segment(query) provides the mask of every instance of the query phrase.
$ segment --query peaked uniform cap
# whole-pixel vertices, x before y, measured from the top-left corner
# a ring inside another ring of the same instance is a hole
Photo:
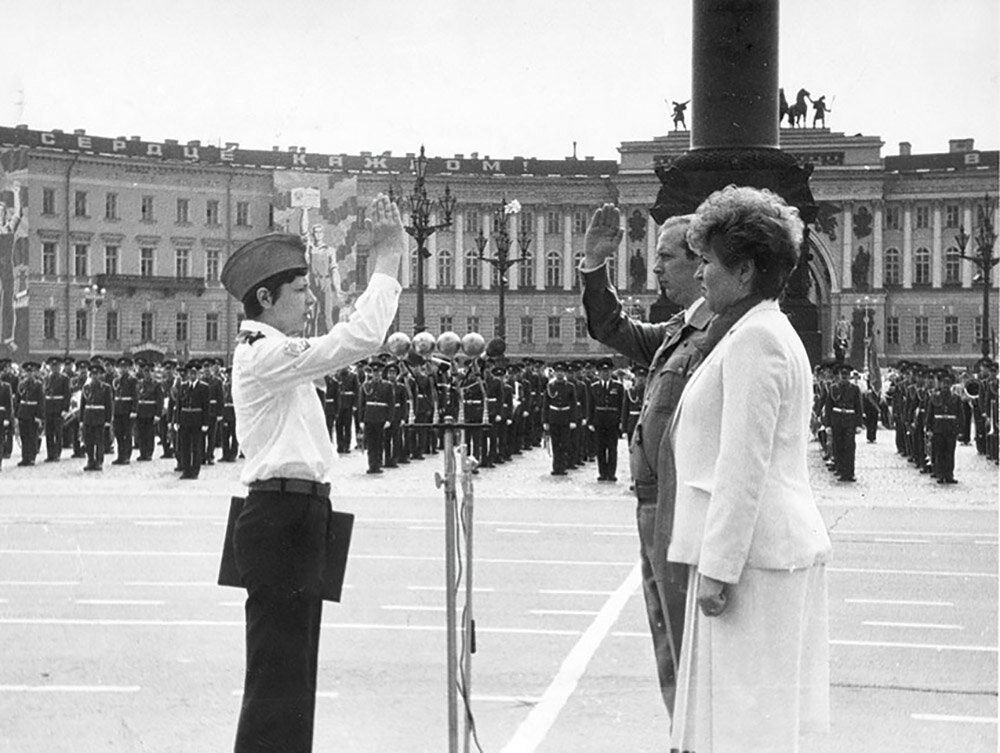
[[[227,291],[240,302],[254,286],[276,274],[290,270],[307,268],[306,250],[300,236],[282,233],[272,233],[255,239],[238,248],[225,262],[220,278]]]

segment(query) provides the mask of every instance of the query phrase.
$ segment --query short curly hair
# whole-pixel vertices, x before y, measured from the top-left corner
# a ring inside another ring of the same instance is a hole
[[[788,205],[780,196],[766,189],[730,185],[709,196],[698,208],[687,234],[688,245],[702,254],[715,236],[723,237],[723,256],[719,261],[728,269],[743,261],[753,261],[756,270],[753,286],[754,292],[766,298],[778,298],[783,292],[788,279],[798,262],[804,227],[797,209]]]

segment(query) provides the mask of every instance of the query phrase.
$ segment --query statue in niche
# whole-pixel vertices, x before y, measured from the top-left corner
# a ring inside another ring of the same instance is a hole
[[[860,239],[868,237],[872,232],[872,223],[873,219],[871,214],[867,207],[862,206],[853,216],[853,229],[854,237]]]
[[[838,216],[842,210],[838,206],[828,202],[819,202],[815,223],[819,230],[825,234],[832,241],[837,241]]]
[[[640,292],[644,289],[647,275],[647,269],[645,261],[640,250],[636,249],[629,261],[629,273],[630,283],[629,288],[630,292]]]
[[[868,275],[870,264],[870,255],[864,246],[859,246],[851,265],[851,269],[852,285],[855,290],[863,291],[867,291],[869,287]]]
[[[635,242],[640,242],[646,239],[646,219],[640,210],[635,209],[628,220],[628,232],[629,240]]]

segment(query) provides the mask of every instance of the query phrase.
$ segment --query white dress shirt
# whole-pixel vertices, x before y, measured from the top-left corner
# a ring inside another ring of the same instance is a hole
[[[354,312],[348,321],[337,323],[326,335],[309,338],[289,337],[269,325],[253,320],[244,320],[240,327],[242,342],[236,346],[233,359],[232,388],[238,442],[245,458],[240,481],[247,485],[254,481],[281,477],[328,483],[335,454],[326,426],[323,409],[316,391],[316,381],[377,351],[396,312],[401,288],[393,277],[374,272],[365,292],[356,300]]]

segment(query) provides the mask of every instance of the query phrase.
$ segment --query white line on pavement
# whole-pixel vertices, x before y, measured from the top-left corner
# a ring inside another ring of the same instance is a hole
[[[407,587],[407,589],[413,591],[427,591],[442,592],[445,590],[445,586],[430,586],[412,585]],[[474,587],[472,592],[487,593],[492,593],[496,590],[491,587]]]
[[[155,526],[159,527],[168,526],[182,526],[184,521],[176,520],[137,520],[133,523],[138,526]]]
[[[317,691],[315,694],[317,698],[334,699],[339,698],[339,692],[333,691]],[[243,694],[243,689],[240,689],[232,691],[232,696],[237,697],[241,697]]]
[[[104,686],[76,685],[44,685],[40,686],[20,685],[0,685],[0,692],[48,693],[53,692],[107,693],[133,693],[140,691],[140,686]]]
[[[127,581],[123,584],[127,586],[146,587],[201,587],[210,586],[217,587],[218,583],[210,581]]]
[[[851,568],[839,568],[827,568],[827,573],[853,573],[887,575],[943,576],[944,577],[971,577],[998,578],[997,572],[967,572],[889,569]]]
[[[438,606],[436,605],[383,605],[380,607],[384,610],[393,611],[445,611],[446,607],[443,605]]]
[[[607,601],[598,615],[570,651],[552,682],[544,693],[540,702],[534,707],[502,750],[502,753],[532,753],[543,740],[571,695],[597,649],[608,633],[641,581],[641,565],[636,563],[621,585]]]
[[[868,604],[903,605],[928,606],[954,606],[954,602],[934,601],[902,600],[879,599],[845,598],[845,603]]]
[[[582,616],[594,616],[599,614],[599,611],[593,610],[555,610],[533,609],[532,610],[528,610],[530,614],[541,615],[559,615]]]
[[[520,534],[539,534],[539,530],[522,529],[504,528],[496,528],[495,532],[499,533]]]
[[[83,581],[20,581],[8,580],[6,581],[0,581],[0,586],[72,586],[81,585]]]
[[[630,531],[617,532],[609,531],[594,531],[593,535],[597,536],[620,537],[635,537],[638,535],[634,532]]]
[[[999,720],[995,717],[961,716],[951,715],[929,714],[921,714],[913,713],[910,717],[915,720],[924,721],[967,723],[974,723],[997,724]]]
[[[874,538],[874,543],[914,544],[928,544],[931,542],[927,539],[909,539],[889,538],[878,537]]]
[[[831,532],[831,536],[838,537],[854,535],[877,536],[914,536],[951,537],[977,537],[981,538],[991,536],[995,538],[999,535],[980,532],[929,531],[913,530],[905,530],[901,531],[895,530],[890,531],[878,530],[862,530],[838,529]]]
[[[884,621],[863,621],[862,624],[866,626],[887,627],[905,628],[928,629],[951,630],[964,630],[963,626],[959,625],[947,624],[919,623],[890,622]]]
[[[156,606],[163,605],[167,602],[159,600],[121,600],[99,599],[76,599],[75,603],[81,605],[118,606],[122,605],[149,606]]]
[[[538,703],[542,699],[539,697],[517,696],[501,695],[472,695],[471,700],[475,702],[515,703],[525,705]]]
[[[538,594],[555,595],[610,595],[615,592],[609,590],[587,590],[565,589],[539,589]]]
[[[241,607],[245,606],[245,601],[222,601],[218,602],[218,606],[229,607]]]
[[[997,546],[997,541],[991,540],[976,540],[973,545],[989,546],[993,547]]]
[[[420,531],[445,531],[445,526],[441,525],[410,525],[407,530]]]
[[[937,652],[944,651],[978,652],[985,653],[998,653],[998,646],[950,644],[930,644],[878,641],[870,641],[831,639],[829,644],[838,646],[901,649],[928,650]],[[610,636],[617,638],[638,638],[649,640],[650,634],[646,632],[634,631],[613,631]]]

